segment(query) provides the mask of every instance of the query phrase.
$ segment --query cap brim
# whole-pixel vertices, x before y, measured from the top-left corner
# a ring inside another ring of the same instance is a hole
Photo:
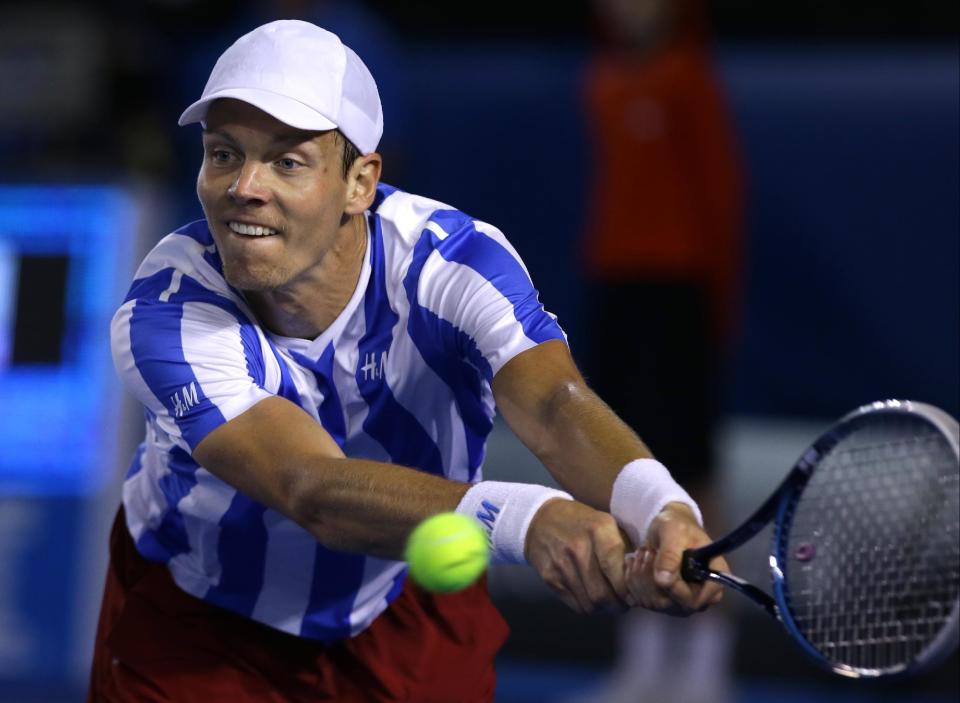
[[[245,88],[228,88],[206,96],[191,105],[183,112],[178,121],[179,126],[204,121],[210,106],[216,99],[229,98],[239,100],[252,105],[265,112],[281,122],[297,129],[320,131],[335,129],[338,125],[311,108],[293,99],[269,91]]]

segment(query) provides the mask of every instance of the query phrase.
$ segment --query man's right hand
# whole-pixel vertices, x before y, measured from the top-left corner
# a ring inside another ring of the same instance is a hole
[[[596,510],[582,503],[564,499],[556,499],[546,502],[536,513],[527,532],[525,550],[527,560],[536,570],[545,583],[573,610],[580,613],[600,611],[621,611],[635,604],[625,583],[625,556],[631,549],[614,518],[608,513]]]

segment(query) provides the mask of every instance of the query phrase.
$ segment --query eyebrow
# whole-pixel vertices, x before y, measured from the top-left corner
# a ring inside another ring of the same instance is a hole
[[[276,134],[271,139],[271,146],[278,146],[292,144],[299,144],[311,140],[311,137],[304,138],[302,134],[311,134],[308,132],[295,132],[297,133]],[[221,137],[237,146],[237,141],[228,133],[219,129],[203,129],[202,136],[217,136]],[[316,134],[322,134],[321,131]]]

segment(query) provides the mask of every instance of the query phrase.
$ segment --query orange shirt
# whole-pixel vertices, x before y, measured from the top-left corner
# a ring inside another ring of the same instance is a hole
[[[705,50],[694,40],[679,41],[649,56],[603,55],[593,61],[588,73],[586,99],[596,159],[586,256],[593,276],[610,279],[680,279],[706,283],[719,318],[728,318],[734,284],[738,276],[742,219],[742,184],[731,124]]]

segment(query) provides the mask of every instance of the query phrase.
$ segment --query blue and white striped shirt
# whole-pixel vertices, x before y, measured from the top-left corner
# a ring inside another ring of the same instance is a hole
[[[485,444],[495,411],[490,383],[495,374],[511,357],[546,340],[566,339],[554,316],[544,310],[520,257],[498,230],[443,204],[382,185],[367,217],[369,246],[355,293],[336,321],[315,340],[284,338],[262,328],[241,295],[224,281],[219,255],[205,221],[194,222],[165,237],[145,258],[112,325],[112,345],[118,374],[145,407],[146,433],[127,476],[122,493],[129,529],[143,557],[167,564],[176,583],[188,593],[278,629],[304,637],[330,641],[354,635],[366,628],[400,592],[406,571],[403,563],[324,548],[299,525],[239,492],[197,464],[191,453],[207,434],[268,396],[279,395],[303,408],[335,439],[347,456],[400,464],[463,482],[480,481]]]

